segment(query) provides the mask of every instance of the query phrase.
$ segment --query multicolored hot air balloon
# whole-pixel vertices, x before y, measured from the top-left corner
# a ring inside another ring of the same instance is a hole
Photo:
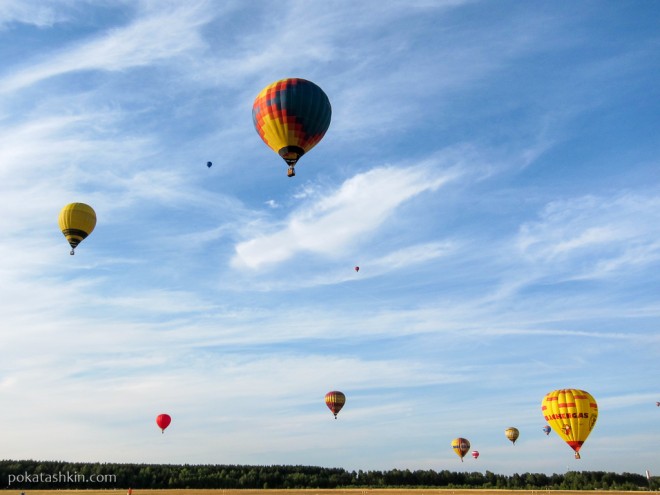
[[[519,430],[514,427],[510,427],[505,430],[505,434],[508,439],[515,445],[515,442],[519,436]]]
[[[473,450],[471,455],[474,459],[478,459],[479,455],[479,451],[475,450]]]
[[[342,392],[338,391],[329,391],[325,396],[325,402],[327,406],[331,411],[334,415],[335,419],[337,419],[337,415],[345,404],[346,400],[345,396]]]
[[[70,254],[74,255],[75,248],[94,230],[96,223],[96,214],[92,207],[83,203],[71,203],[62,208],[59,214],[58,221],[59,226],[63,234],[71,246]]]
[[[545,419],[556,433],[575,451],[575,458],[580,459],[579,451],[596,424],[598,413],[598,408],[595,399],[586,391],[575,389],[560,389],[548,393],[542,401],[542,411]]]
[[[545,425],[542,429],[545,433],[547,435],[549,435],[551,431],[551,427],[549,425]]]
[[[467,439],[459,437],[453,440],[451,444],[451,447],[460,458],[463,463],[463,457],[469,452],[470,448],[470,443]]]
[[[157,416],[156,420],[156,424],[161,428],[163,434],[166,428],[170,425],[171,421],[171,417],[167,414],[161,414]]]
[[[311,150],[323,138],[329,127],[331,119],[331,107],[328,97],[319,86],[307,80],[298,78],[289,78],[277,81],[265,87],[257,96],[253,104],[252,115],[255,129],[264,142],[284,159],[289,166],[288,177],[296,176],[294,168],[300,157]]]

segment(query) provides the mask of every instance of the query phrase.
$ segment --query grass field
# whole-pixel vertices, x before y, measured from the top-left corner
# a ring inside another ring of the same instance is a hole
[[[550,495],[583,495],[588,491],[560,490],[506,490],[484,489],[473,490],[465,489],[421,489],[333,489],[273,490],[199,489],[178,489],[164,490],[133,489],[132,495],[469,495],[485,495],[489,494],[500,495],[538,495],[550,492]],[[0,494],[51,495],[123,495],[127,493],[127,488],[108,490],[32,490],[20,489],[0,490]],[[589,490],[589,494],[598,495],[638,494],[646,492],[632,491],[603,491]]]

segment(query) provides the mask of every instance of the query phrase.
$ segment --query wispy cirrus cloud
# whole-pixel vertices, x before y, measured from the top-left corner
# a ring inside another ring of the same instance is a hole
[[[112,29],[103,34],[49,54],[38,61],[32,60],[22,68],[15,68],[12,73],[0,79],[0,93],[8,93],[37,83],[46,79],[71,72],[87,70],[117,71],[135,67],[151,65],[206,47],[197,29],[208,21],[206,16],[200,15],[207,3],[197,2],[184,6],[168,3],[157,9],[149,9],[128,26]]]
[[[561,271],[571,278],[594,278],[614,273],[624,268],[642,267],[660,260],[660,208],[660,200],[652,190],[645,194],[624,192],[609,197],[592,195],[549,203],[541,213],[538,221],[529,222],[521,226],[516,242],[519,251],[531,262],[565,268]]]
[[[254,269],[286,261],[299,252],[310,252],[332,257],[343,251],[361,237],[377,230],[394,212],[399,205],[417,195],[427,191],[434,191],[456,177],[456,171],[438,171],[427,165],[407,167],[380,167],[357,175],[347,180],[335,191],[295,211],[287,218],[282,226],[276,226],[270,234],[256,236],[235,246],[236,254],[232,260],[233,266],[245,266]]]

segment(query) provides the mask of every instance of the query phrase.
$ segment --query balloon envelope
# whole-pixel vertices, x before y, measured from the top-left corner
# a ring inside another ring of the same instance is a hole
[[[164,434],[164,430],[170,425],[171,421],[171,417],[167,414],[161,414],[157,416],[156,421],[157,424],[161,429]]]
[[[464,438],[459,437],[452,441],[451,446],[455,453],[460,457],[463,463],[463,457],[469,452],[470,448],[470,444],[468,440]]]
[[[346,400],[345,396],[342,392],[338,391],[329,391],[325,396],[325,402],[327,406],[331,411],[334,415],[336,420],[337,415],[344,405]]]
[[[475,459],[477,459],[479,456],[480,455],[478,451],[474,450],[471,455]]]
[[[519,430],[514,427],[510,427],[505,430],[505,434],[508,439],[515,445],[515,442],[519,436]]]
[[[598,413],[598,409],[596,401],[588,392],[577,389],[560,389],[548,393],[542,401],[542,411],[545,419],[554,431],[574,450],[576,459],[580,458],[579,451],[596,424]]]
[[[360,268],[359,266],[355,266],[354,269],[356,272],[359,272]]]
[[[331,106],[327,96],[320,87],[308,80],[297,78],[290,78],[277,81],[265,87],[257,96],[253,104],[252,115],[255,128],[262,140],[285,160],[289,166],[289,176],[295,175],[293,168],[301,156],[308,152],[322,139],[330,125],[331,115]]]
[[[544,431],[546,435],[549,435],[551,431],[551,427],[549,425],[545,425],[543,428],[543,432]]]
[[[71,254],[73,254],[76,247],[94,230],[96,223],[96,214],[92,207],[83,203],[70,203],[62,208],[58,217],[58,225],[71,247]]]

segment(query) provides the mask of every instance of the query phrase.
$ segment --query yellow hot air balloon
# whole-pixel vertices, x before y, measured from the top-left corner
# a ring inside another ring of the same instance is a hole
[[[519,430],[514,427],[510,427],[505,430],[505,434],[508,439],[515,445],[515,442],[519,436]]]
[[[72,203],[65,206],[60,212],[58,219],[59,226],[71,247],[70,255],[74,255],[74,251],[78,244],[83,240],[94,230],[96,223],[96,214],[92,207],[83,203]]]
[[[470,448],[470,443],[467,439],[459,437],[453,440],[451,444],[451,447],[460,458],[463,463],[463,457],[469,452]]]
[[[542,411],[545,419],[552,428],[575,452],[575,458],[580,459],[579,451],[594,427],[598,416],[598,408],[595,399],[586,391],[575,389],[560,389],[548,393],[542,401]]]

